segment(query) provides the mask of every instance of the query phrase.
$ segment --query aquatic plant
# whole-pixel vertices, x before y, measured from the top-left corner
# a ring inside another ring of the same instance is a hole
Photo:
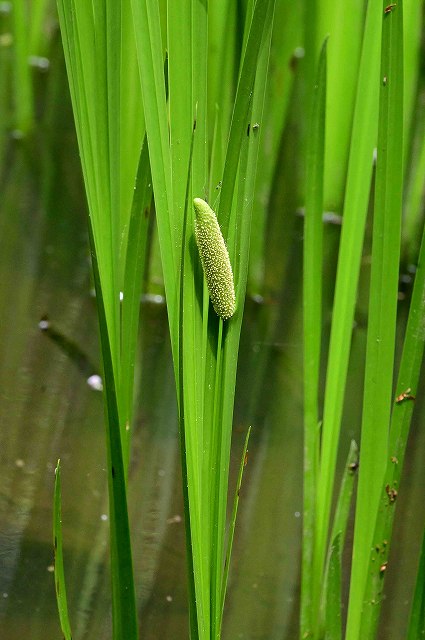
[[[231,317],[235,308],[235,292],[229,254],[233,257],[238,306],[242,312],[246,287],[251,214],[259,136],[244,135],[250,122],[261,121],[275,2],[260,0],[247,8],[242,52],[229,37],[218,40],[221,60],[228,59],[241,68],[236,86],[230,81],[226,92],[208,82],[208,18],[223,8],[210,9],[198,2],[168,5],[167,53],[167,77],[164,73],[160,4],[152,2],[113,2],[98,0],[93,5],[75,0],[60,0],[58,4],[69,80],[90,214],[90,234],[100,323],[108,425],[107,435],[111,522],[111,551],[114,637],[129,639],[137,635],[126,499],[126,478],[130,447],[132,378],[137,327],[136,314],[144,252],[132,248],[144,244],[146,225],[140,223],[142,208],[149,203],[147,187],[151,171],[178,396],[187,546],[191,638],[219,638],[236,511],[230,525],[231,531],[226,551],[226,512],[235,379],[242,314],[224,330],[223,320]],[[218,213],[222,234],[216,218],[195,200],[197,210],[196,235],[213,304],[220,318],[209,318],[208,294],[198,265],[189,258],[193,234],[193,199],[209,185],[209,162],[212,176],[219,174],[222,182]],[[210,232],[215,230],[215,260],[221,255],[217,271],[209,261],[206,237],[207,216]],[[137,49],[140,83],[134,84],[132,63]],[[219,107],[211,120],[206,87]],[[131,209],[131,197],[140,152],[139,173]],[[123,294],[123,315],[119,312],[121,290]],[[225,157],[217,152],[227,144]],[[214,145],[207,144],[214,129]],[[127,100],[128,87],[135,86]],[[124,118],[131,108],[132,119]],[[227,106],[234,102],[232,114]]]
[[[59,16],[89,213],[89,232],[102,347],[109,485],[113,638],[137,638],[139,623],[135,601],[127,490],[133,420],[133,388],[141,290],[146,264],[162,264],[157,274],[165,288],[178,406],[186,534],[190,638],[210,639],[223,637],[223,615],[249,431],[272,413],[281,430],[289,420],[276,395],[292,406],[302,403],[297,390],[303,389],[304,433],[302,573],[299,638],[358,640],[377,637],[385,585],[391,580],[394,517],[406,494],[402,473],[423,353],[425,283],[422,203],[425,158],[422,72],[419,62],[421,3],[369,1],[343,11],[337,3],[259,0],[242,2],[158,2],[154,0],[58,0]],[[8,41],[13,42],[13,116],[10,120],[16,138],[30,138],[38,122],[28,53],[43,39],[37,32],[48,3],[31,2],[31,19],[26,21],[23,0],[1,8],[13,38],[3,38],[0,63],[6,69]],[[247,290],[255,307],[256,345],[252,355],[242,354],[255,372],[255,382],[241,381],[247,397],[244,446],[237,453],[237,486],[229,492],[230,455],[240,336]],[[61,625],[66,639],[71,636],[62,552],[60,468],[58,464],[54,508],[55,579]],[[270,366],[275,348],[284,351],[301,323],[303,368],[294,357],[289,390]],[[358,372],[355,405],[362,405],[362,417],[356,429],[356,412],[349,406],[352,344],[365,333],[365,370]],[[424,555],[422,551],[410,620],[405,630],[409,640],[423,633]],[[270,550],[262,545],[263,535],[287,540],[285,528],[271,532],[262,520],[250,553],[258,563]],[[299,282],[288,282],[289,264],[295,261],[303,224],[303,267]],[[255,471],[269,482],[274,508],[286,488],[267,475],[269,459]],[[415,281],[404,302],[399,300],[399,271],[408,267]],[[252,611],[239,610],[236,616],[255,634]],[[354,495],[356,499],[352,548],[347,543]],[[350,429],[357,434],[348,451],[340,451]],[[290,330],[282,326],[283,309],[294,321]],[[268,610],[264,634],[275,628]],[[283,436],[297,431],[294,418]],[[267,387],[280,391],[268,401]],[[287,567],[279,578],[285,583]],[[351,569],[344,559],[351,554]]]

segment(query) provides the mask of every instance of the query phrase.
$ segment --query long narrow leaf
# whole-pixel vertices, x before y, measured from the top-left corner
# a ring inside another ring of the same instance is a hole
[[[423,214],[423,195],[425,187],[425,115],[422,108],[424,88],[421,86],[419,92],[415,114],[414,132],[411,152],[413,157],[413,161],[411,166],[405,193],[403,226],[402,231],[402,243],[403,257],[406,264],[415,264],[417,261],[417,256],[419,249],[419,244],[424,217]]]
[[[311,102],[312,106],[307,144],[306,188],[303,260],[303,309],[304,343],[304,470],[302,572],[300,627],[301,637],[311,631],[313,619],[313,554],[315,513],[319,452],[319,410],[318,403],[322,324],[321,320],[322,312],[323,224],[322,220],[323,208],[324,155],[325,131],[327,41],[325,41],[320,54]]]
[[[370,517],[370,513],[377,513],[388,453],[388,439],[392,392],[400,246],[403,166],[403,35],[402,2],[387,11],[385,1],[382,8],[383,26],[382,31],[381,82],[378,142],[378,152],[375,193],[371,279],[370,290],[364,399],[360,454],[360,463],[349,609],[347,627],[347,639],[360,638],[360,625],[369,556],[375,524]]]
[[[232,550],[235,530],[237,514],[244,470],[248,460],[248,444],[251,431],[251,427],[249,427],[245,439],[237,481],[235,491],[231,517],[230,519],[224,566],[223,579],[221,593],[221,611],[222,611],[219,628],[221,630],[222,617],[229,573],[230,561]]]
[[[414,597],[411,610],[408,631],[406,640],[417,640],[425,635],[425,531],[424,533],[417,576]]]
[[[243,127],[244,132],[250,134],[244,136],[239,162],[239,171],[237,183],[237,199],[231,212],[228,241],[229,252],[234,266],[237,306],[236,313],[223,333],[223,352],[221,384],[219,391],[221,398],[217,426],[221,431],[221,446],[218,461],[221,475],[215,479],[218,502],[217,520],[221,525],[219,529],[218,556],[221,563],[221,575],[223,571],[224,553],[224,535],[226,516],[228,476],[237,358],[247,278],[252,207],[259,146],[258,130],[251,127]],[[267,77],[274,12],[274,2],[270,2],[263,18],[263,30],[258,61],[252,60],[248,51],[250,46],[251,32],[259,27],[255,24],[258,2],[253,15],[250,34],[247,40],[246,57],[250,64],[257,65],[257,73],[251,102],[252,106],[251,123],[261,123],[263,115],[265,86]],[[221,616],[220,593],[216,597],[215,623],[217,631]],[[223,183],[228,179],[232,172],[230,165],[226,162]],[[252,71],[244,60],[241,68],[249,75]],[[238,90],[236,100],[246,101],[247,97]],[[217,582],[217,588],[223,583],[221,577]],[[235,114],[239,107],[235,103]],[[222,198],[219,207],[223,205]]]
[[[377,516],[373,538],[372,550],[369,556],[369,563],[365,597],[366,604],[362,619],[362,628],[368,633],[373,633],[378,622],[387,567],[391,570],[392,566],[388,565],[394,518],[400,487],[401,477],[414,404],[424,352],[424,337],[422,329],[425,321],[425,236],[423,236],[409,313],[396,389],[396,398],[393,404],[387,462],[383,485],[381,489],[380,506]]]
[[[337,454],[351,343],[356,296],[373,165],[373,150],[376,143],[378,104],[381,11],[379,2],[369,2],[368,6],[357,90],[343,218],[342,233],[340,243],[327,367],[321,445],[320,471],[317,490],[317,517],[314,562],[316,601],[321,589],[328,540],[330,515]]]
[[[339,531],[333,540],[330,550],[327,580],[325,606],[325,632],[324,636],[325,640],[341,640],[342,634],[341,605],[341,544],[342,533]]]
[[[352,440],[345,466],[336,507],[330,540],[332,541],[328,553],[323,592],[322,596],[324,624],[325,636],[340,638],[341,634],[341,618],[342,596],[341,587],[342,557],[351,505],[358,462],[358,448],[356,443]]]
[[[223,184],[220,201],[219,218],[224,237],[227,238],[231,212],[235,181],[239,160],[239,152],[243,137],[247,129],[249,108],[251,103],[255,76],[256,62],[262,40],[263,31],[269,10],[270,0],[257,0],[253,15],[237,90],[226,156],[226,161],[223,176]]]
[[[171,338],[174,356],[177,354],[177,285],[176,274],[178,270],[179,251],[178,240],[175,226],[176,222],[173,215],[174,205],[171,168],[171,159],[169,147],[168,120],[164,74],[164,63],[161,33],[160,14],[158,4],[155,0],[132,0],[132,7],[139,67],[139,75],[142,92],[152,177],[154,190],[161,254],[167,298],[170,302],[169,311],[170,315]]]
[[[58,460],[57,466],[55,472],[54,501],[53,534],[54,548],[55,556],[54,569],[56,596],[60,622],[62,632],[64,636],[65,640],[72,640],[72,635],[68,612],[66,588],[63,559],[62,532],[61,497],[61,473],[60,460]]]
[[[98,267],[95,254],[93,234],[89,225],[89,234],[92,251],[92,262],[98,309],[100,336],[103,362],[105,403],[107,421],[106,438],[107,449],[110,521],[111,563],[113,619],[114,640],[138,640],[138,625],[133,573],[130,533],[127,507],[126,472],[123,458],[116,389],[106,317],[103,301]]]
[[[187,250],[189,206],[191,210],[190,186],[196,125],[196,118],[193,127],[186,181],[185,204],[183,217],[179,282],[179,310],[180,318],[178,340],[178,375],[176,375],[179,413],[179,426],[180,450],[183,484],[183,498],[184,502],[189,601],[189,633],[191,640],[208,637],[209,627],[210,596],[208,543],[204,546],[203,528],[201,524],[200,510],[202,505],[202,477],[199,471],[199,451],[197,433],[190,429],[190,412],[186,410],[185,378],[188,361],[185,357],[186,343],[183,321],[184,317],[186,257]],[[193,344],[193,335],[191,335],[189,349]],[[208,541],[209,527],[205,527]],[[195,434],[195,447],[193,440]],[[191,409],[195,406],[192,402]],[[185,425],[189,422],[189,428]]]
[[[350,447],[345,466],[338,498],[336,506],[331,536],[331,540],[334,540],[337,534],[341,532],[341,552],[344,544],[349,515],[354,487],[356,472],[358,468],[358,447],[355,441],[351,441]]]
[[[127,437],[123,440],[123,453],[126,467],[128,469],[130,445],[130,431],[132,412],[135,362],[140,310],[140,299],[146,259],[147,238],[149,221],[149,212],[152,195],[151,179],[147,143],[145,138],[140,155],[139,164],[134,191],[129,227],[125,266],[124,283],[121,322],[121,392],[123,400],[122,420],[125,420]]]

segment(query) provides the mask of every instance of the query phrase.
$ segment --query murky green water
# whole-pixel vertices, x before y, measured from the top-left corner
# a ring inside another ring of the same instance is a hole
[[[7,137],[0,177],[0,294],[0,638],[7,640],[53,640],[60,637],[52,571],[53,553],[51,540],[54,467],[59,456],[62,460],[63,516],[66,573],[71,617],[75,638],[110,638],[108,555],[108,520],[102,396],[87,383],[88,376],[100,373],[96,315],[88,257],[84,198],[62,63],[60,56],[51,69],[55,81],[40,83],[41,105],[49,105],[34,138],[24,142]],[[249,461],[243,486],[223,633],[223,639],[278,640],[297,638],[302,497],[302,411],[300,314],[301,220],[292,215],[294,222],[285,226],[285,239],[273,233],[267,279],[269,293],[262,305],[248,300],[242,338],[235,419],[232,466],[235,475],[247,426],[253,424]],[[137,393],[136,427],[130,476],[130,504],[141,639],[187,638],[187,620],[184,543],[175,396],[164,301],[159,298],[144,299]],[[382,639],[399,640],[404,635],[424,517],[425,466],[422,461],[425,437],[421,396],[417,400],[417,418],[398,506],[398,529],[388,577],[388,595],[383,614]],[[357,435],[360,416],[365,329],[360,322],[354,333],[352,363],[347,398],[341,464],[351,438]],[[332,281],[338,229],[328,228],[329,276]],[[50,334],[39,329],[42,317],[50,321]],[[332,290],[330,286],[325,320],[329,321]],[[359,293],[359,315],[366,294]]]

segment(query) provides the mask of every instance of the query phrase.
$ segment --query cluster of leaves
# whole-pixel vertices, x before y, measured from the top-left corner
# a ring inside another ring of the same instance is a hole
[[[415,119],[424,94],[419,65],[421,6],[414,0],[368,0],[354,10],[341,10],[336,3],[307,0],[303,3],[267,0],[168,3],[156,0],[58,0],[59,19],[89,211],[89,228],[103,355],[110,506],[114,638],[136,638],[138,633],[127,506],[127,473],[131,450],[133,386],[142,280],[149,249],[149,228],[153,201],[167,306],[178,402],[185,511],[191,638],[219,638],[246,444],[226,539],[229,463],[238,350],[246,290],[267,292],[267,223],[282,224],[271,204],[280,178],[279,151],[291,97],[299,91],[303,98],[297,121],[301,132],[297,163],[306,166],[298,204],[304,204],[303,326],[304,336],[304,494],[300,638],[342,638],[342,557],[358,458],[357,444],[352,443],[338,497],[336,493],[336,468],[360,267],[369,207],[373,216],[371,271],[359,468],[346,638],[353,640],[376,635],[404,457],[422,360],[425,287],[424,243],[420,246],[425,155],[424,117]],[[225,322],[214,313],[194,242],[194,197],[210,202],[217,214],[233,268],[236,302],[234,315]],[[36,0],[26,16],[24,0],[14,1],[11,23],[14,45],[14,129],[26,136],[35,124],[32,78],[28,63],[29,52],[43,53],[42,26],[53,7],[45,0]],[[340,211],[342,220],[323,406],[320,400],[322,351],[323,255],[323,211]],[[394,367],[400,259],[418,265],[398,373]],[[66,639],[71,635],[67,611],[60,527],[60,470],[58,466],[55,505],[56,584],[62,628]],[[421,560],[408,637],[417,638],[423,627],[423,564]],[[0,48],[0,68],[7,68]]]

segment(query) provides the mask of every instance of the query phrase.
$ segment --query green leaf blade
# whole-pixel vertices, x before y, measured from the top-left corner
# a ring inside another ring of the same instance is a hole
[[[55,556],[54,570],[56,597],[61,629],[65,640],[72,640],[72,634],[68,611],[66,587],[63,558],[62,524],[61,505],[61,473],[60,460],[58,460],[57,466],[55,472],[53,525],[53,540]]]
[[[303,292],[304,382],[304,481],[301,610],[300,615],[300,629],[301,637],[311,631],[314,617],[314,587],[313,559],[315,511],[319,454],[319,408],[318,403],[322,324],[323,221],[324,158],[325,134],[327,42],[325,40],[320,53],[311,101],[311,111],[307,144],[306,184],[303,259]]]
[[[425,319],[425,235],[423,235],[418,264],[416,273],[396,388],[396,398],[393,403],[387,463],[380,499],[380,507],[378,511],[374,530],[372,550],[369,556],[368,572],[365,593],[366,603],[375,602],[374,606],[366,607],[362,619],[362,627],[365,633],[374,633],[378,624],[387,566],[389,558],[398,493],[403,491],[401,480],[408,438],[423,358],[425,341],[423,330]],[[380,567],[386,567],[383,572]]]
[[[345,197],[342,230],[339,252],[330,341],[328,356],[322,429],[320,469],[317,491],[317,516],[314,564],[318,591],[321,583],[326,554],[335,471],[349,359],[358,282],[373,166],[373,150],[376,143],[379,88],[380,25],[381,12],[379,3],[369,2],[368,6],[358,82]]]
[[[93,234],[89,226],[94,279],[97,297],[100,336],[103,364],[106,419],[106,443],[108,463],[108,477],[110,524],[112,596],[113,618],[113,640],[138,640],[138,624],[133,572],[129,521],[127,506],[127,475],[124,463],[115,378],[105,308],[103,302],[102,291],[99,274],[99,269],[95,255]]]
[[[408,631],[406,640],[417,640],[425,635],[425,536],[424,534],[422,545],[418,570],[415,591],[410,616]]]
[[[325,640],[341,640],[342,636],[341,603],[341,581],[342,577],[341,564],[341,544],[342,533],[339,531],[333,540],[330,550],[326,590],[325,621]]]
[[[369,557],[375,524],[368,515],[377,512],[388,453],[388,439],[392,393],[400,247],[403,168],[403,26],[401,2],[388,13],[384,4],[382,10],[383,23],[382,38],[381,73],[382,80],[380,98],[378,142],[378,154],[375,193],[372,258],[364,397],[360,457],[360,466],[350,596],[347,630],[347,639],[361,638],[360,628]],[[366,607],[371,607],[375,603],[366,603]]]

